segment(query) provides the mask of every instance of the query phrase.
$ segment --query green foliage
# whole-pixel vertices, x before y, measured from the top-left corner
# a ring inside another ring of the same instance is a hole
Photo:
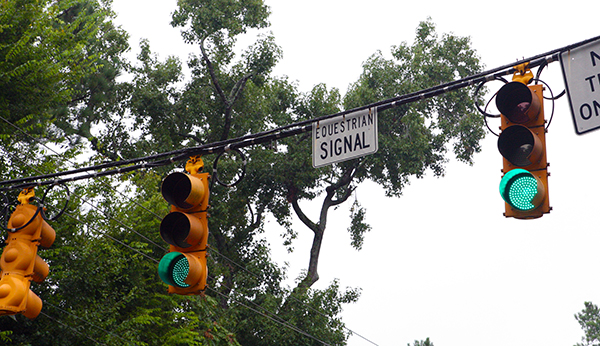
[[[364,242],[364,237],[365,233],[371,231],[371,226],[365,223],[365,218],[366,210],[359,203],[356,199],[351,208],[351,224],[348,230],[350,234],[352,239],[351,244],[356,250],[361,250]]]
[[[4,343],[12,342],[12,340],[10,338],[11,333],[12,335],[12,331],[0,331],[0,342],[6,342]]]
[[[585,309],[575,315],[576,319],[581,326],[585,334],[582,338],[582,343],[578,343],[574,346],[600,346],[600,309],[594,304],[590,302],[585,302]]]
[[[329,317],[339,315],[342,310],[341,305],[356,302],[360,294],[359,290],[351,289],[341,292],[338,282],[334,281],[330,286],[323,290],[303,289],[296,289],[288,292],[282,297],[259,296],[255,301],[261,304],[257,311],[264,315],[273,317],[256,319],[256,311],[239,307],[235,309],[237,322],[236,333],[241,344],[248,345],[317,345],[322,345],[322,341],[331,345],[344,345],[349,335],[340,319]]]
[[[52,225],[58,234],[54,246],[40,254],[50,263],[51,273],[45,282],[32,288],[44,301],[44,312],[33,322],[16,315],[16,321],[3,316],[0,343],[20,345],[319,345],[323,341],[332,345],[344,345],[349,335],[341,321],[342,305],[358,301],[359,289],[341,289],[335,280],[324,290],[310,288],[318,278],[316,266],[329,210],[347,201],[359,182],[370,179],[385,187],[388,195],[399,195],[411,176],[422,177],[428,169],[441,176],[449,145],[458,159],[469,163],[483,135],[481,119],[475,115],[469,91],[459,91],[412,105],[388,110],[379,114],[380,151],[374,155],[318,169],[311,168],[310,133],[244,149],[246,166],[235,151],[221,156],[217,166],[221,181],[235,181],[245,169],[244,179],[231,189],[214,183],[211,187],[209,287],[205,297],[169,295],[157,274],[157,263],[167,250],[158,232],[161,219],[170,209],[160,194],[160,182],[173,167],[142,171],[111,178],[95,179],[69,185],[73,192],[65,215]],[[160,59],[143,40],[136,64],[125,62],[121,55],[128,49],[126,33],[113,25],[109,0],[8,0],[0,3],[0,115],[9,121],[0,123],[0,178],[5,179],[41,174],[218,141],[267,130],[411,92],[478,72],[481,67],[467,39],[448,35],[438,38],[431,22],[420,24],[414,44],[394,47],[391,60],[378,53],[365,62],[363,73],[345,96],[321,83],[304,94],[290,80],[272,76],[272,71],[282,54],[272,35],[263,35],[238,55],[234,46],[239,35],[268,26],[269,9],[262,0],[179,0],[171,25],[182,28],[185,41],[200,46],[199,54],[190,58],[191,77],[185,85],[179,57]],[[284,228],[284,243],[291,250],[298,231],[291,223],[293,212],[315,236],[309,264],[295,288],[283,287],[287,270],[272,261],[267,241],[262,237],[268,213]],[[364,209],[356,199],[350,212],[351,245],[360,250],[370,229]],[[322,198],[322,208],[315,219],[304,213],[299,202]],[[40,143],[62,144],[60,156],[39,151]],[[57,188],[48,195],[55,208],[65,201],[64,191]],[[215,163],[215,155],[204,156],[206,169]],[[118,75],[132,73],[130,82],[117,82]],[[414,346],[432,346],[428,339]],[[82,152],[94,154],[82,161]]]
[[[429,168],[436,176],[443,175],[446,158],[447,144],[451,144],[456,158],[467,163],[472,163],[473,154],[481,150],[479,143],[485,134],[483,120],[474,107],[473,90],[464,89],[457,91],[446,93],[427,100],[383,111],[379,116],[379,152],[365,159],[363,171],[357,178],[368,178],[384,186],[389,196],[400,196],[404,185],[408,183],[411,176],[422,177]],[[392,59],[387,59],[379,52],[370,57],[364,65],[364,71],[357,82],[352,85],[344,100],[346,109],[425,89],[460,78],[475,74],[481,70],[478,58],[471,48],[469,39],[446,34],[439,38],[435,31],[435,25],[428,21],[420,23],[414,43],[410,46],[406,42],[392,48]]]
[[[431,342],[429,338],[427,338],[427,339],[423,341],[423,340],[420,341],[416,340],[415,339],[414,344],[413,346],[434,346],[432,342]],[[410,344],[407,344],[407,346],[411,346]]]
[[[174,12],[172,24],[175,27],[184,27],[182,34],[185,40],[191,43],[200,41],[209,36],[213,36],[217,45],[225,44],[226,39],[232,39],[236,36],[245,33],[251,28],[262,28],[268,25],[267,18],[270,13],[267,6],[260,0],[180,0],[178,3],[178,9]]]
[[[116,78],[125,66],[120,56],[128,47],[126,34],[113,26],[111,20],[110,1],[102,0],[44,1],[18,0],[8,0],[0,2],[0,114],[7,122],[0,121],[0,139],[6,147],[11,146],[8,135],[16,130],[9,124],[15,124],[30,135],[23,143],[31,143],[31,138],[37,138],[44,142],[61,142],[68,139],[73,146],[82,138],[88,138],[95,150],[113,158],[119,157],[114,153],[115,134],[127,133],[120,130],[120,122],[111,121],[119,118],[119,99],[122,95],[122,89],[116,82]],[[91,133],[92,125],[104,124],[107,128],[105,133],[114,135],[103,138],[107,143],[100,143]]]

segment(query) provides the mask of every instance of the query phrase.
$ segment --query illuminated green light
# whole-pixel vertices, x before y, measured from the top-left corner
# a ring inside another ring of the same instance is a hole
[[[531,173],[523,169],[514,169],[505,174],[500,183],[500,193],[504,200],[512,207],[519,210],[524,211],[535,209],[538,205],[533,203],[539,192],[538,181]]]
[[[175,286],[183,288],[191,286],[184,281],[188,277],[189,271],[189,263],[184,254],[177,252],[170,252],[163,257],[159,263],[158,272],[162,281],[172,286]]]

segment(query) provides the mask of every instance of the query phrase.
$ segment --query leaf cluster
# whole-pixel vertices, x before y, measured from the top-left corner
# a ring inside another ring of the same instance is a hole
[[[580,325],[584,333],[581,343],[578,343],[574,346],[596,346],[600,345],[600,309],[596,305],[591,302],[584,302],[585,308],[579,313],[575,314],[575,318]]]
[[[358,179],[370,179],[385,187],[388,195],[399,196],[411,176],[422,177],[430,169],[436,176],[443,175],[448,143],[452,146],[453,152],[458,160],[471,163],[474,154],[482,150],[479,143],[485,134],[482,118],[475,109],[473,99],[473,90],[462,89],[429,99],[383,111],[379,116],[379,152],[364,160],[362,173],[358,175]],[[386,58],[381,52],[374,54],[363,65],[364,70],[357,82],[352,85],[344,100],[346,109],[414,92],[475,74],[482,68],[468,38],[445,34],[439,39],[432,21],[424,21],[417,28],[415,40],[412,46],[405,42],[392,48],[391,59]]]

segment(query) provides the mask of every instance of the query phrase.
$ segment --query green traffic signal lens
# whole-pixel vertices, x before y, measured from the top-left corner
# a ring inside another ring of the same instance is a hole
[[[181,256],[174,262],[172,272],[171,274],[176,286],[181,287],[187,287],[191,286],[184,282],[189,273],[189,263],[186,257]]]
[[[524,211],[532,210],[539,206],[539,204],[541,189],[540,182],[529,172],[523,169],[514,169],[505,174],[500,183],[500,193],[504,200],[512,207],[519,210]]]
[[[189,274],[189,268],[190,268],[188,260],[184,254],[177,252],[170,252],[163,257],[159,263],[158,272],[161,280],[167,284],[181,288],[185,288],[191,286],[185,282],[185,281]]]

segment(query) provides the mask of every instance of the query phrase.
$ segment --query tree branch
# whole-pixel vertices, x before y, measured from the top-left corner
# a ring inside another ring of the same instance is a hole
[[[323,202],[321,210],[318,224],[311,222],[301,210],[297,202],[298,198],[296,193],[288,188],[288,197],[296,213],[306,226],[314,232],[314,236],[310,254],[309,264],[306,278],[297,285],[304,288],[310,287],[319,279],[318,270],[318,263],[323,239],[327,223],[327,218],[329,209],[346,201],[351,195],[354,189],[349,187],[351,183],[363,162],[359,162],[351,166],[346,168],[343,174],[337,181],[326,188],[326,196]],[[336,192],[341,188],[346,188],[346,190],[340,198],[334,199]]]
[[[356,175],[359,169],[363,164],[362,159],[359,163],[347,168],[343,175],[340,178],[337,183],[331,185],[328,189],[332,189],[334,192],[341,188],[346,187],[346,190],[343,195],[339,198],[334,200],[332,197],[330,206],[336,206],[345,202],[351,195],[355,188],[350,188],[349,186]]]
[[[319,228],[317,224],[310,220],[300,207],[298,201],[298,193],[297,195],[298,190],[296,186],[289,182],[288,187],[288,191],[287,200],[291,203],[294,210],[297,215],[302,222],[311,230],[315,233],[317,232]]]
[[[242,77],[235,85],[232,89],[230,93],[229,99],[231,102],[231,104],[235,103],[240,96],[248,80],[254,76],[254,73],[248,73]]]
[[[226,110],[225,115],[223,132],[220,140],[224,140],[228,139],[229,134],[231,126],[231,121],[233,106],[240,96],[247,82],[254,74],[252,73],[248,73],[238,81],[232,89],[228,100],[226,103]]]
[[[228,100],[218,81],[212,62],[209,57],[204,46],[204,43],[208,36],[201,38],[200,47],[203,58],[205,61],[212,81],[220,97],[225,104],[229,108]]]

